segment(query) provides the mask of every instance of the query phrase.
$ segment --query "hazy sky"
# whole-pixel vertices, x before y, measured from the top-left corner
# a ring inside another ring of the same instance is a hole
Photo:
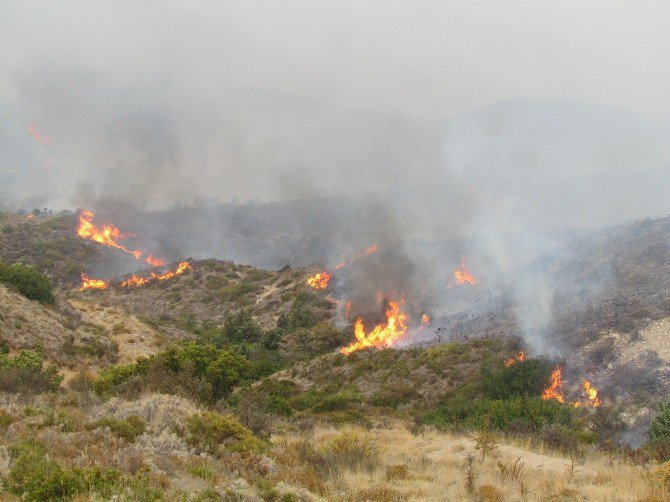
[[[346,193],[381,197],[372,207],[374,230],[387,234],[399,259],[378,269],[375,291],[395,286],[409,290],[405,274],[442,270],[450,273],[455,261],[401,253],[406,240],[468,242],[456,250],[502,283],[513,278],[520,328],[530,337],[550,326],[553,289],[549,279],[531,270],[528,276],[518,277],[519,262],[529,263],[556,245],[547,230],[612,223],[667,213],[670,151],[670,3],[646,2],[336,2],[208,2],[0,2],[0,207],[104,207],[161,207],[205,197],[276,200]],[[343,222],[343,250],[353,234],[364,242],[368,238],[356,215]],[[209,220],[192,222],[229,245],[225,228],[211,228]],[[51,142],[34,142],[26,128],[31,123]],[[502,100],[515,100],[469,113],[460,113]],[[299,229],[302,214],[286,218]],[[218,255],[223,245],[202,252]],[[339,214],[325,216],[331,225]],[[188,245],[201,245],[195,236]],[[549,97],[560,100],[524,100]]]
[[[113,79],[119,85],[140,85],[160,96],[186,100],[232,88],[252,88],[301,96],[356,109],[435,117],[506,98],[549,96],[604,103],[653,114],[670,114],[670,2],[454,2],[432,3],[404,2],[235,2],[135,2],[19,2],[1,2],[0,31],[0,95],[17,96],[16,72],[31,70],[25,65],[37,63],[65,67],[81,66]]]
[[[424,170],[434,159],[440,138],[429,137],[416,125],[503,99],[552,97],[611,105],[665,119],[670,115],[670,3],[640,2],[274,2],[21,2],[0,2],[0,110],[10,107],[14,114],[0,124],[2,150],[16,150],[19,137],[26,141],[26,122],[33,122],[54,141],[28,162],[24,151],[0,158],[0,173],[21,172],[9,181],[20,204],[80,205],[106,194],[158,205],[199,196],[278,199],[399,185],[406,170]],[[48,198],[34,188],[48,183]]]

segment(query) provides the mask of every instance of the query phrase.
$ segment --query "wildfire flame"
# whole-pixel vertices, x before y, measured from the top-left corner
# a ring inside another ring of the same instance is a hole
[[[429,315],[424,313],[421,318],[421,324],[417,331],[417,333],[421,332],[425,329],[429,327],[430,323],[430,319]]]
[[[149,265],[156,267],[165,265],[164,261],[151,255],[148,255],[145,260]]]
[[[378,244],[373,244],[373,245],[360,252],[356,254],[351,258],[347,261],[342,262],[335,266],[335,270],[338,270],[352,263],[365,256],[376,253],[379,249]]]
[[[521,350],[505,361],[504,364],[505,367],[509,367],[518,362],[523,362],[526,358],[526,356],[525,351]]]
[[[314,288],[319,289],[324,289],[327,287],[332,275],[325,270],[315,274],[311,276],[307,279],[307,284]]]
[[[345,317],[348,320],[350,318],[352,305],[352,301],[350,299],[345,305],[344,313]]]
[[[50,144],[52,140],[47,136],[40,133],[35,125],[31,123],[27,127],[28,132],[30,132],[34,140],[42,144]]]
[[[152,271],[150,277],[140,277],[133,274],[129,279],[120,283],[121,287],[137,287],[146,284],[151,281],[159,281],[166,280],[182,274],[193,267],[187,262],[181,262],[175,270],[166,272],[162,274],[157,274]]]
[[[464,262],[462,262],[459,268],[454,270],[454,275],[455,279],[458,284],[463,284],[468,283],[472,285],[477,285],[478,281],[467,268]]]
[[[333,275],[326,269],[323,271],[313,275],[308,278],[307,283],[312,287],[316,289],[325,289]],[[377,252],[379,248],[378,248],[377,244],[374,244],[363,251],[360,252],[355,255],[348,261],[342,262],[335,266],[334,270],[338,270],[342,268],[364,256]]]
[[[574,402],[573,405],[575,407],[579,407],[584,406],[596,408],[601,405],[601,401],[598,395],[598,390],[587,380],[583,378],[582,386],[586,396],[587,401],[583,403],[579,401]]]
[[[80,291],[91,289],[105,289],[108,287],[108,283],[103,280],[98,279],[94,279],[86,277],[86,275],[82,273],[81,276],[82,283],[80,287]]]
[[[83,210],[79,217],[79,225],[77,233],[80,237],[91,240],[100,244],[116,248],[132,255],[138,260],[142,258],[143,251],[139,250],[130,250],[117,241],[124,238],[129,234],[124,234],[116,227],[109,225],[105,225],[101,228],[96,227],[93,223],[94,213],[88,210]],[[145,259],[145,262],[152,266],[163,266],[165,262],[149,254]]]
[[[400,310],[402,302],[389,301],[389,305],[386,311],[387,322],[376,325],[370,332],[366,333],[362,319],[358,318],[355,322],[354,327],[355,336],[357,341],[341,349],[340,352],[345,355],[361,349],[372,347],[391,347],[406,333],[409,320],[408,315]]]
[[[544,389],[541,397],[545,400],[554,399],[561,403],[565,403],[565,399],[561,388],[563,383],[562,371],[560,367],[556,367],[553,373],[552,371],[550,384]]]

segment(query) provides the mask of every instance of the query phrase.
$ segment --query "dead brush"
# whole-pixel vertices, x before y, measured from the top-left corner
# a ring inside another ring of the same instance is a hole
[[[283,482],[303,487],[311,492],[321,495],[325,494],[324,474],[327,468],[327,464],[322,454],[316,450],[310,441],[304,439],[296,441],[286,441],[280,444],[273,454],[277,467],[269,479],[273,482]]]
[[[342,432],[323,447],[323,454],[328,466],[328,471],[332,474],[337,474],[344,470],[357,471],[364,471],[371,472],[379,466],[380,462],[381,451],[374,442],[371,437],[366,434],[351,430]]]
[[[467,493],[472,496],[475,492],[476,486],[476,474],[475,469],[473,463],[473,456],[471,452],[467,452],[467,465],[465,479],[465,488]]]
[[[514,463],[505,464],[498,459],[497,464],[499,471],[499,478],[501,483],[510,485],[517,484],[523,484],[526,474],[524,471],[524,464],[519,456]]]
[[[402,502],[408,500],[408,496],[392,488],[385,486],[374,486],[359,491],[355,494],[354,501],[359,502],[367,502],[371,501],[378,502]]]
[[[386,467],[386,478],[388,482],[395,479],[400,480],[407,480],[412,478],[407,465],[403,464],[394,464]]]

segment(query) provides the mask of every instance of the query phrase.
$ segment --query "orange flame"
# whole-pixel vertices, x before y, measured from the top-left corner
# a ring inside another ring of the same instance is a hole
[[[430,323],[430,319],[429,315],[424,313],[421,318],[421,324],[417,331],[417,333],[421,332],[425,329],[429,327]]]
[[[92,240],[100,244],[116,248],[132,255],[138,260],[142,258],[143,251],[139,250],[129,250],[117,241],[124,238],[129,234],[124,234],[116,227],[104,224],[102,228],[96,227],[92,222],[94,215],[93,211],[83,210],[79,217],[79,225],[77,233],[80,237]],[[165,262],[149,254],[145,259],[145,262],[152,266],[163,266]]]
[[[346,319],[348,320],[351,314],[352,302],[350,299],[345,305],[344,314]]]
[[[121,239],[125,237],[118,228],[112,226],[104,225],[101,229],[95,226],[92,221],[94,213],[85,209],[80,215],[79,220],[79,226],[77,232],[80,237],[92,240],[97,243],[116,248],[133,255],[137,259],[141,259],[142,251],[138,250],[129,250],[117,242],[117,239]]]
[[[82,283],[79,290],[81,291],[89,289],[105,289],[108,287],[108,283],[103,280],[97,279],[93,279],[86,277],[86,275],[82,273],[81,276]]]
[[[460,267],[454,270],[454,276],[458,284],[463,284],[468,283],[472,285],[477,285],[478,281],[467,268],[464,262],[462,262]]]
[[[157,267],[165,265],[165,261],[162,260],[151,255],[148,255],[145,260],[148,264],[152,266]]]
[[[172,278],[183,273],[192,268],[188,262],[181,262],[175,271],[169,271],[163,274],[157,274],[152,271],[150,277],[146,278],[137,276],[133,274],[128,280],[124,281],[120,284],[123,287],[137,287],[146,284],[151,281],[160,281]]]
[[[324,289],[327,287],[332,275],[325,270],[322,272],[320,272],[311,276],[307,279],[307,284],[316,289]]]
[[[504,367],[509,367],[518,362],[522,362],[525,361],[526,357],[525,351],[522,350],[515,354],[504,362]]]
[[[598,395],[598,390],[587,380],[583,378],[582,386],[586,396],[586,402],[582,404],[579,400],[573,403],[573,407],[579,407],[584,406],[596,408],[601,405],[601,401]]]
[[[556,367],[551,376],[551,382],[543,391],[541,398],[545,400],[554,399],[560,402],[560,403],[564,403],[565,399],[561,388],[563,383],[562,376],[562,371],[560,367]]]
[[[387,322],[375,326],[375,328],[366,334],[362,319],[358,318],[355,322],[354,331],[357,341],[341,349],[340,352],[345,355],[358,350],[371,347],[375,347],[380,348],[393,346],[399,339],[405,335],[409,319],[408,315],[401,311],[401,302],[389,301],[389,306],[386,312]]]
[[[51,138],[47,136],[40,133],[35,125],[31,123],[32,124],[28,124],[27,129],[31,134],[34,140],[42,144],[51,144]]]
[[[378,252],[379,248],[377,244],[373,244],[373,245],[360,252],[356,254],[350,259],[348,261],[344,261],[335,266],[335,270],[338,270],[354,262],[363,257]]]

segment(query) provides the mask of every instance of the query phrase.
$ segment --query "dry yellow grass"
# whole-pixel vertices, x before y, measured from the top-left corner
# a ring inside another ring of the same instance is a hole
[[[402,500],[451,501],[470,500],[493,501],[497,500],[512,501],[560,500],[617,501],[670,500],[670,492],[659,483],[653,467],[642,467],[596,452],[589,453],[583,460],[573,465],[570,459],[552,452],[533,449],[528,445],[501,442],[496,450],[483,459],[475,449],[475,440],[469,436],[458,436],[430,430],[415,436],[400,423],[390,428],[354,431],[368,438],[381,453],[379,465],[374,470],[346,469],[324,479],[325,497],[332,500],[368,500],[389,501]],[[342,432],[334,428],[316,428],[306,440],[317,450]],[[274,437],[278,451],[294,442],[305,441],[306,435]],[[469,491],[466,482],[469,454],[471,458],[474,482]],[[297,478],[285,482],[297,482]]]
[[[161,333],[118,308],[110,307],[103,307],[93,302],[80,299],[69,299],[70,305],[77,310],[85,322],[100,326],[110,333],[110,337],[118,346],[118,364],[129,364],[141,357],[147,357],[164,349],[167,344],[165,338]]]

